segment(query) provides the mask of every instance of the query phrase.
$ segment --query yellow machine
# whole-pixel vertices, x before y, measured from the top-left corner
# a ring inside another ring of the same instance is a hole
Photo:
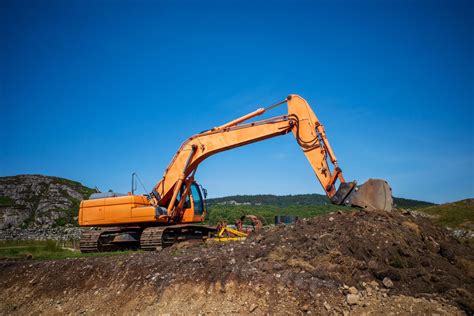
[[[194,177],[199,164],[211,155],[234,148],[292,132],[324,190],[332,203],[340,205],[351,205],[370,210],[392,210],[392,199],[391,190],[386,181],[372,179],[360,186],[353,182],[346,182],[327,138],[324,128],[306,101],[298,95],[290,95],[284,100],[266,108],[262,108],[230,122],[192,136],[183,143],[167,167],[161,180],[148,195],[120,195],[115,193],[93,194],[90,199],[81,202],[79,213],[79,226],[100,227],[101,229],[88,231],[81,237],[81,251],[86,252],[112,250],[126,248],[138,248],[146,250],[156,250],[184,240],[200,240],[219,237],[219,232],[216,227],[205,226],[195,224],[203,222],[206,213],[205,200],[205,192],[195,181]],[[245,122],[268,111],[273,108],[284,103],[288,104],[288,114],[254,122]]]

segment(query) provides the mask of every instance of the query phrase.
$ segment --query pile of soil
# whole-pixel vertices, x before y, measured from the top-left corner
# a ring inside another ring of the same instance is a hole
[[[474,251],[451,236],[450,232],[434,225],[428,219],[398,210],[392,213],[359,211],[350,213],[342,212],[300,221],[293,225],[275,227],[253,235],[245,241],[229,243],[179,244],[158,253],[139,253],[120,256],[83,258],[44,262],[0,260],[0,313],[72,312],[77,313],[155,313],[160,312],[183,313],[263,313],[300,312],[321,314],[374,313],[435,313],[439,314],[474,313]]]

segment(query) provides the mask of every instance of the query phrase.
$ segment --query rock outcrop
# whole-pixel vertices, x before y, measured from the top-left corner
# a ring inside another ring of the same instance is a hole
[[[8,235],[8,232],[18,234],[22,234],[29,231],[47,231],[57,227],[70,226],[77,226],[77,215],[80,201],[95,191],[79,183],[62,178],[38,175],[20,175],[8,177],[0,177],[0,231],[2,235]]]

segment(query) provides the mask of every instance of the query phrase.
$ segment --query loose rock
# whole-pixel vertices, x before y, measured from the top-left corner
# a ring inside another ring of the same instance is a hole
[[[327,311],[330,311],[331,310],[331,306],[325,301],[323,304],[323,305]]]
[[[391,279],[387,277],[385,277],[382,282],[385,287],[391,289],[389,288],[393,288],[394,285]]]
[[[252,304],[249,309],[250,312],[254,312],[258,307],[258,305],[254,304]]]
[[[358,296],[360,295],[354,294],[349,294],[346,296],[346,300],[349,305],[356,305],[358,302],[360,297]]]
[[[348,290],[348,293],[351,294],[358,294],[358,290],[354,287],[350,287]]]

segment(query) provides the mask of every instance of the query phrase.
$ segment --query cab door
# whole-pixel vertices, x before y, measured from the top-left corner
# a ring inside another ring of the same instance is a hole
[[[192,206],[193,204],[194,221],[203,221],[204,219],[205,212],[204,201],[201,191],[197,183],[194,182],[191,186],[191,193],[193,201]]]
[[[189,194],[184,198],[186,199],[183,205],[183,213],[182,222],[186,223],[195,222],[203,222],[205,213],[204,200],[200,188],[198,184],[194,182],[191,185]],[[178,205],[180,200],[183,198],[183,193],[185,190],[185,186],[184,184],[177,198],[176,205]]]

